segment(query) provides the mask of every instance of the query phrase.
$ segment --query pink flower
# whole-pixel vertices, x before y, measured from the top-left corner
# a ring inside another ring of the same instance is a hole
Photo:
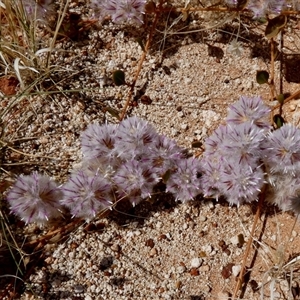
[[[21,218],[24,222],[28,223],[35,222],[39,224],[46,223],[49,219],[58,217],[60,214],[58,210],[61,206],[59,201],[62,197],[62,193],[55,182],[48,177],[35,172],[30,175],[20,175],[17,179],[12,189],[8,192],[7,199],[11,207],[11,211]]]
[[[146,0],[91,0],[91,7],[93,8],[95,16],[97,16],[101,19],[108,15],[110,15],[114,23],[121,23],[125,22],[134,23],[140,25],[143,23],[143,16],[145,9]]]
[[[24,10],[27,15],[28,19],[32,20],[32,19],[41,21],[47,23],[47,19],[52,15],[55,13],[54,7],[53,3],[55,2],[52,0],[45,0],[41,1],[29,0],[21,0]]]

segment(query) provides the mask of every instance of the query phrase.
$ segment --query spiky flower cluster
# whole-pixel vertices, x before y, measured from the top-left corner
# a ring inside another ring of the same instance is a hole
[[[285,0],[249,0],[246,5],[246,8],[253,12],[255,18],[258,18],[266,16],[266,14],[280,14],[284,9],[288,7],[287,1]],[[225,0],[226,4],[230,6],[235,7],[238,5],[239,1],[237,0]]]
[[[127,197],[133,205],[138,204],[141,200],[150,197],[154,187],[169,171],[170,177],[166,182],[166,190],[174,194],[176,199],[183,201],[189,200],[201,192],[199,175],[200,169],[199,161],[192,158],[185,158],[182,148],[178,147],[176,143],[165,136],[157,133],[153,127],[147,122],[136,117],[132,117],[123,121],[118,125],[91,125],[82,133],[82,150],[84,157],[83,162],[84,170],[93,170],[98,172],[107,180],[112,184],[113,190],[117,191],[118,197]]]
[[[113,22],[118,24],[127,22],[139,25],[143,24],[143,17],[145,10],[146,0],[91,0],[91,8],[93,9],[94,15],[102,20],[105,16],[111,16]]]
[[[283,210],[295,209],[297,206],[295,202],[295,198],[300,192],[300,130],[292,125],[288,124],[285,124],[277,130],[269,133],[267,137],[261,146],[262,152],[262,158],[266,166],[266,171],[268,174],[268,200],[278,205]]]
[[[54,5],[53,7],[54,1],[52,0],[45,0],[41,1],[29,0],[21,0],[20,2],[23,8],[25,13],[28,20],[38,20],[42,22],[47,22],[47,19],[54,14]]]
[[[52,217],[57,217],[59,207],[67,207],[73,216],[80,217],[90,221],[102,210],[111,208],[117,200],[127,198],[134,205],[151,196],[154,187],[163,177],[166,185],[166,191],[172,193],[177,200],[186,201],[192,199],[201,192],[200,162],[194,158],[186,158],[183,150],[173,141],[163,135],[158,134],[149,123],[136,117],[132,117],[123,121],[118,125],[105,124],[105,125],[92,124],[81,134],[83,156],[82,167],[78,170],[73,172],[67,182],[59,188],[48,177],[34,173],[29,176],[20,176],[7,196],[12,211],[26,222],[34,222],[43,223]]]
[[[39,224],[42,224],[53,218],[59,217],[60,213],[59,212],[60,205],[59,201],[62,197],[62,191],[58,187],[56,183],[48,177],[35,172],[31,175],[26,176],[21,174],[17,179],[14,185],[7,195],[7,199],[11,207],[11,211],[20,217],[24,222],[28,223],[35,222]]]
[[[103,210],[112,208],[116,201],[126,198],[134,206],[151,195],[158,182],[165,183],[166,191],[173,194],[176,200],[189,201],[202,192],[206,198],[225,196],[229,203],[238,205],[257,200],[263,186],[266,185],[268,200],[285,210],[291,209],[299,213],[300,183],[300,130],[292,125],[286,124],[274,131],[268,119],[271,109],[265,105],[260,97],[242,97],[237,102],[229,107],[226,125],[219,126],[205,142],[205,151],[201,160],[192,157],[188,158],[184,155],[184,151],[172,140],[157,133],[152,125],[136,117],[132,117],[122,121],[119,125],[106,124],[102,125],[92,124],[83,132],[81,138],[83,156],[82,167],[72,173],[67,183],[59,187],[48,177],[34,173],[30,176],[21,175],[8,193],[7,198],[13,212],[27,222],[43,223],[51,218],[59,216],[59,208],[67,207],[73,216],[90,220]]]
[[[227,125],[221,125],[205,142],[205,151],[202,159],[203,177],[202,175],[204,195],[210,197],[225,196],[230,203],[239,205],[245,202],[250,202],[257,199],[263,185],[267,183],[267,197],[269,201],[278,205],[282,210],[299,209],[300,205],[296,203],[300,193],[300,140],[300,130],[292,125],[286,124],[274,131],[266,118],[269,116],[270,109],[262,103],[261,97],[246,98],[242,96],[239,101],[229,107]]]
[[[263,104],[261,98],[257,97],[251,98],[241,97],[240,100],[230,107],[226,125],[221,125],[205,142],[205,151],[202,159],[203,173],[203,184],[204,196],[217,198],[221,195],[225,196],[230,203],[239,205],[244,202],[249,202],[256,200],[265,181],[263,168],[260,160],[261,154],[260,144],[264,141],[266,134],[270,128],[270,124],[265,119],[271,110]]]

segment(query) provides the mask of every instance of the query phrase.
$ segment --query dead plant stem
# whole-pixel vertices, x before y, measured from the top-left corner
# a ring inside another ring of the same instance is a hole
[[[262,205],[264,201],[264,188],[260,194],[257,210],[255,216],[250,235],[245,252],[241,269],[234,292],[232,298],[232,300],[234,300],[237,296],[238,292],[241,288],[244,281],[244,277],[247,260],[247,259],[249,255],[253,240],[253,236],[254,236],[259,217],[260,217],[261,213]]]
[[[271,38],[270,45],[271,58],[270,71],[270,84],[269,82],[270,89],[270,93],[271,99],[269,100],[273,101],[275,96],[275,92],[274,77],[274,62],[275,58],[274,49],[274,40],[275,39]]]
[[[121,122],[124,118],[126,114],[126,112],[130,103],[135,86],[141,71],[143,63],[145,59],[149,49],[153,36],[161,11],[163,0],[161,0],[157,10],[156,13],[154,21],[150,31],[149,36],[145,45],[143,53],[140,59],[135,77],[131,85],[130,86],[130,91],[129,91],[125,105],[120,117]]]

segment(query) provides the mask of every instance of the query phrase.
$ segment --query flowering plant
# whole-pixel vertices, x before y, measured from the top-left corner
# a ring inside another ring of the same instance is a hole
[[[50,218],[58,216],[60,207],[67,207],[73,216],[90,220],[104,209],[111,209],[117,200],[127,198],[134,206],[151,195],[156,184],[161,181],[165,183],[166,191],[173,194],[175,199],[183,202],[193,199],[201,192],[206,197],[225,197],[230,204],[240,205],[246,202],[256,201],[264,185],[267,185],[267,199],[284,210],[293,209],[299,213],[300,175],[300,130],[292,125],[286,124],[274,131],[268,119],[270,108],[264,104],[260,97],[241,97],[238,101],[229,107],[226,125],[219,126],[205,142],[205,149],[201,160],[193,157],[187,158],[183,150],[172,140],[157,133],[152,125],[136,117],[131,117],[122,121],[119,125],[103,124],[105,125],[90,124],[81,136],[83,159],[80,170],[74,171],[67,182],[59,188],[52,180],[45,176],[34,173],[28,176],[21,175],[8,193],[7,198],[13,212],[27,222],[45,223]]]

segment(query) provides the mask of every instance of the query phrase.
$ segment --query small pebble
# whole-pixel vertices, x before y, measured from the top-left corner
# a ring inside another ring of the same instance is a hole
[[[228,279],[231,276],[232,272],[232,267],[235,265],[231,263],[229,263],[224,267],[223,268],[221,272],[221,274],[224,279]]]
[[[188,128],[188,124],[185,123],[183,124],[179,127],[183,130],[187,130]]]
[[[218,294],[218,298],[216,299],[221,300],[229,300],[230,294],[228,292],[224,291],[223,292],[219,292]]]
[[[206,273],[210,271],[210,266],[208,265],[204,265],[200,267],[199,270],[201,273]]]
[[[236,265],[232,267],[232,273],[236,278],[238,276],[241,270],[241,265]]]
[[[184,81],[185,84],[190,84],[192,81],[192,79],[190,78],[185,78]]]
[[[153,240],[154,239],[149,239],[145,242],[145,246],[152,248],[153,248],[155,244]]]
[[[177,281],[175,287],[176,285],[177,290],[178,289],[182,286],[182,282],[181,281]]]
[[[149,253],[149,256],[152,257],[156,255],[157,253],[157,249],[156,248],[152,248]]]
[[[114,252],[119,252],[121,249],[121,247],[116,243],[115,243],[111,246],[111,250],[116,251]]]
[[[74,292],[77,293],[82,293],[84,291],[84,287],[83,286],[78,284],[79,285],[75,285],[74,288]]]
[[[190,271],[190,275],[194,276],[198,276],[199,274],[199,270],[196,268],[192,268]]]
[[[192,268],[199,268],[202,262],[202,259],[197,257],[198,258],[194,258],[192,259],[190,264]]]
[[[182,274],[186,271],[186,267],[184,266],[178,266],[177,268],[177,272],[180,274]]]
[[[199,219],[201,222],[205,222],[207,219],[207,217],[203,215],[200,215]]]

